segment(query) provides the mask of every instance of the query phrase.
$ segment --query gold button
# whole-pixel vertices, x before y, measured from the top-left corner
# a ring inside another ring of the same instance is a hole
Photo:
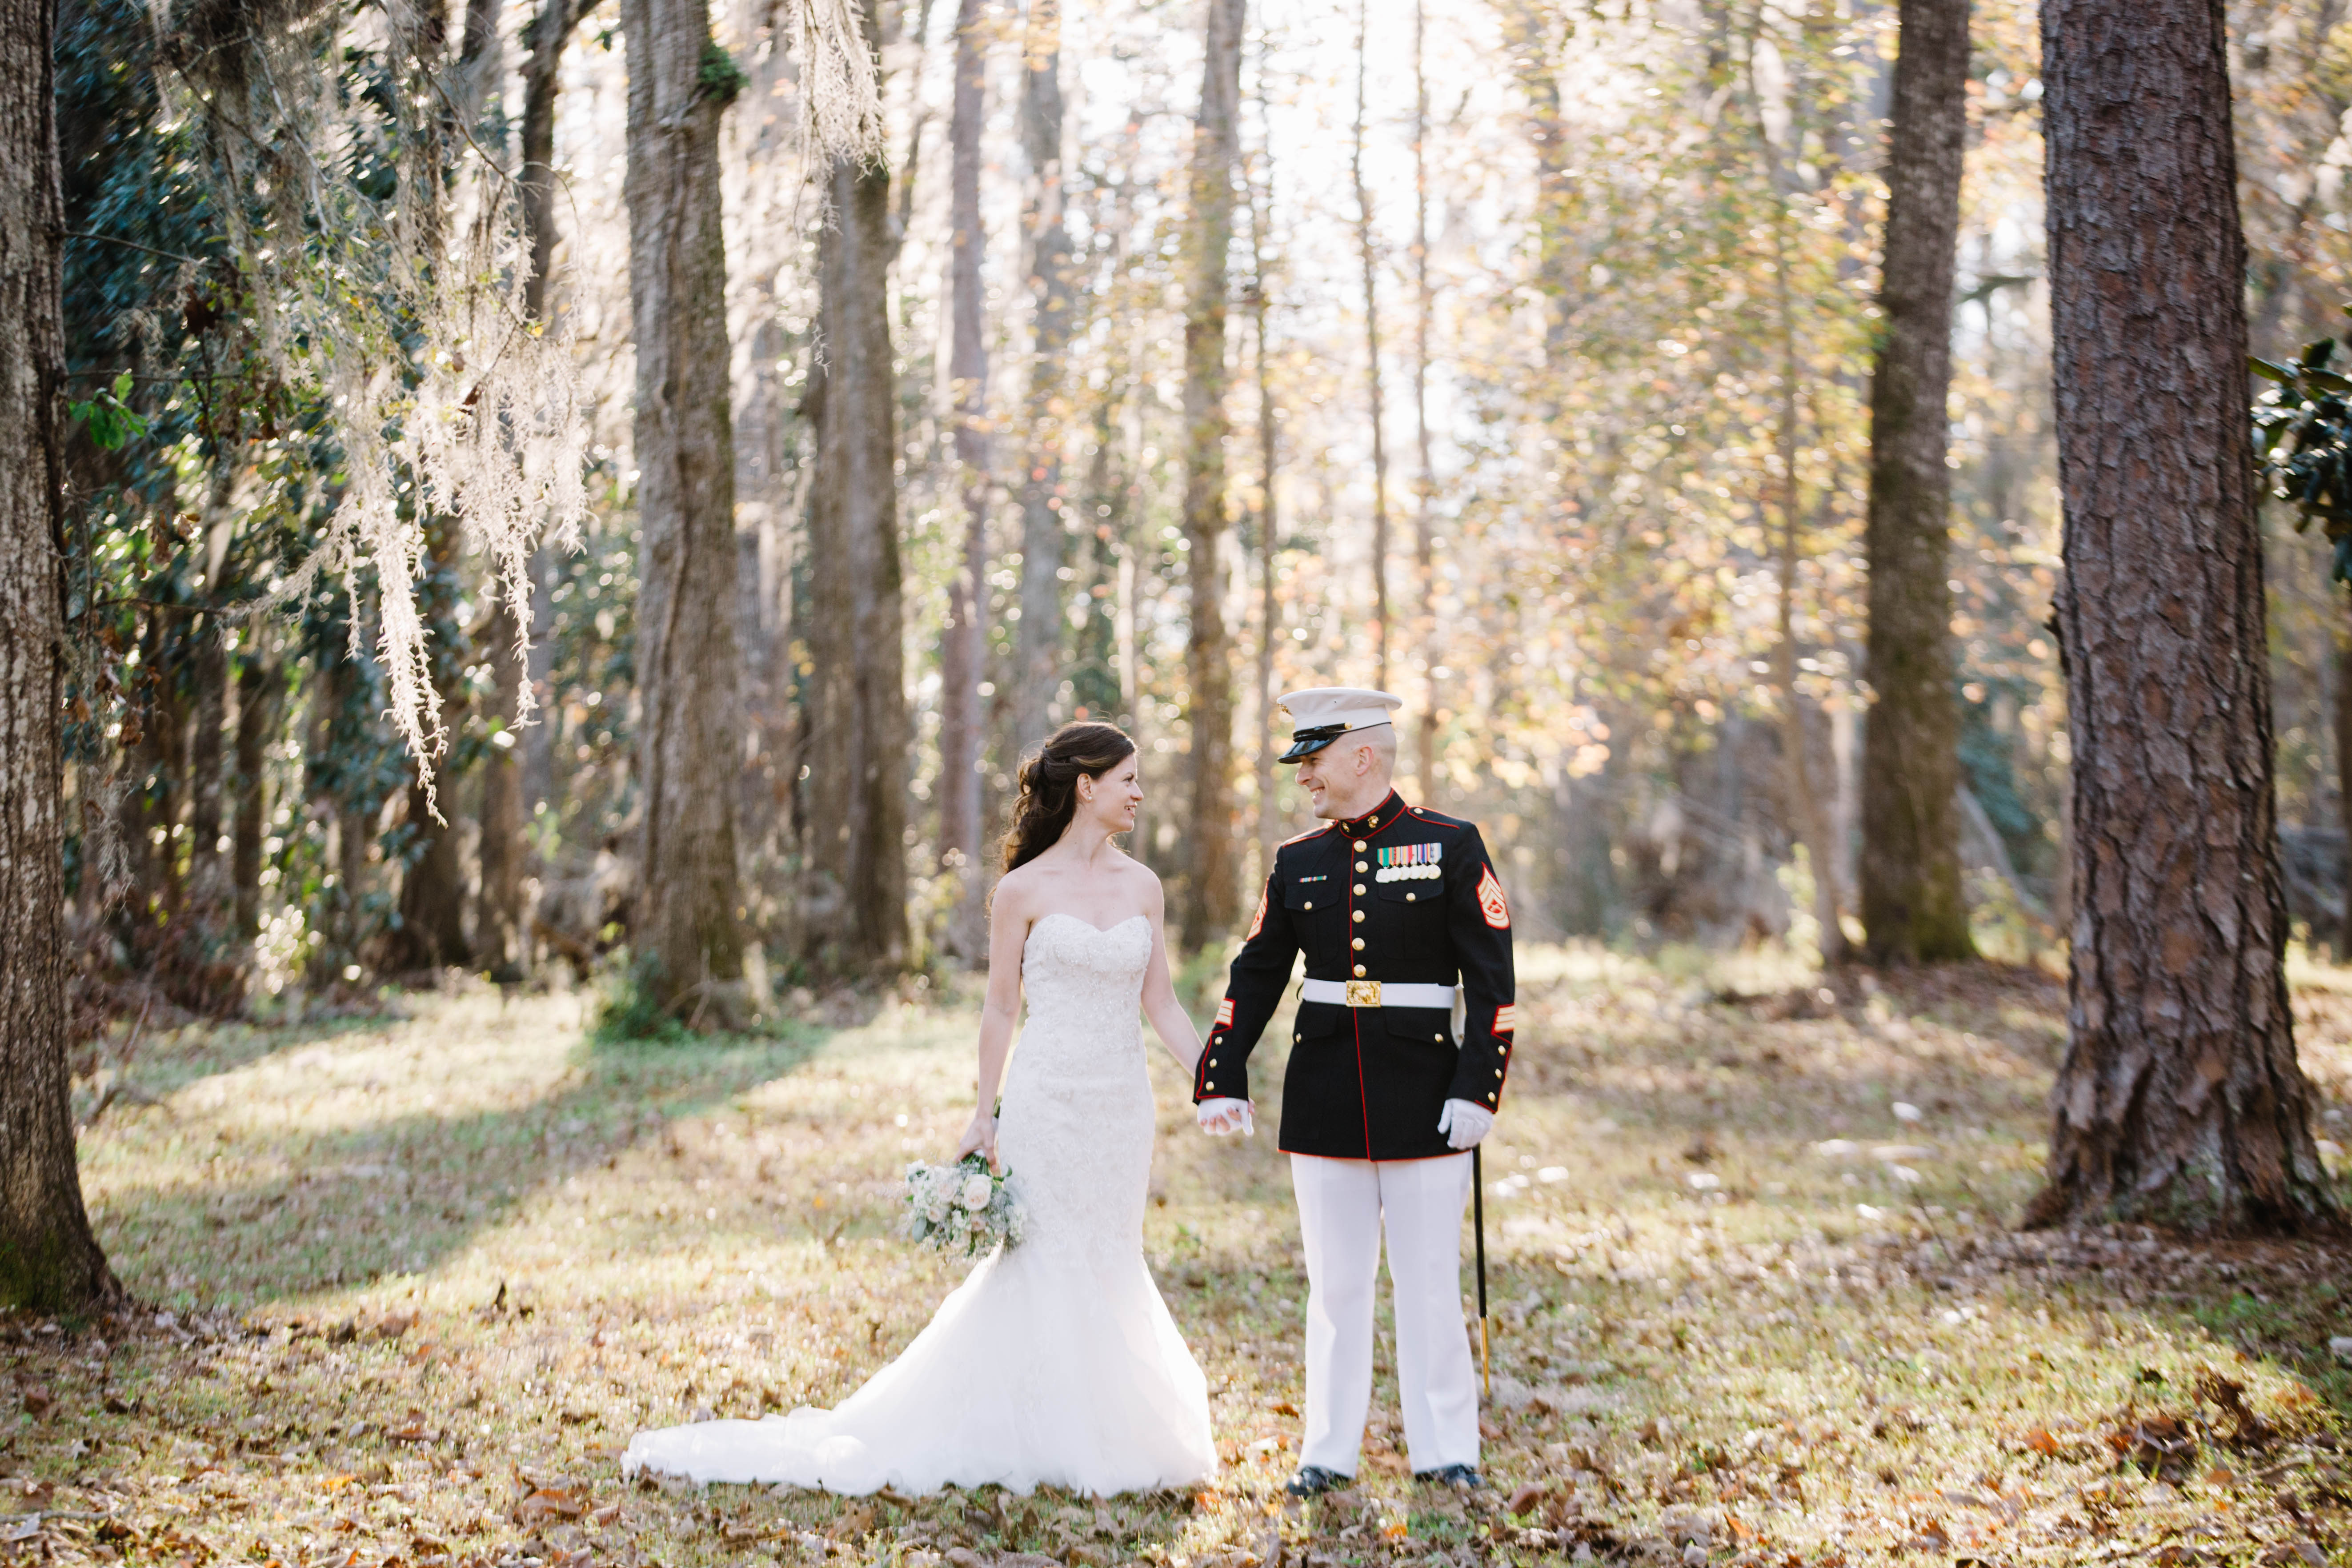
[[[1314,906],[1311,900],[1307,900],[1303,906],[1304,910],[1311,911]]]
[[[1213,1068],[1218,1065],[1215,1059],[1213,1058],[1209,1063],[1210,1068]]]
[[[1406,896],[1407,901],[1416,901],[1416,895],[1409,891]]]
[[[1353,885],[1353,892],[1360,896],[1366,892],[1366,886],[1360,882]]]
[[[1360,952],[1366,945],[1365,939],[1358,937],[1352,940],[1352,948]]]
[[[1496,1075],[1499,1079],[1504,1076],[1502,1069],[1498,1068],[1496,1070]]]
[[[1433,1035],[1433,1040],[1443,1044],[1444,1037],[1442,1032]]]
[[[1355,863],[1355,870],[1360,873],[1368,869],[1368,863],[1363,861],[1359,861]]]
[[[1354,966],[1354,974],[1358,977],[1363,977],[1366,973],[1366,967],[1360,963]]]
[[[1361,922],[1365,918],[1365,911],[1359,910],[1352,911],[1352,920],[1357,922]]]
[[[1356,851],[1360,852],[1364,850],[1367,847],[1366,843],[1362,840],[1359,839],[1353,843],[1353,847]]]

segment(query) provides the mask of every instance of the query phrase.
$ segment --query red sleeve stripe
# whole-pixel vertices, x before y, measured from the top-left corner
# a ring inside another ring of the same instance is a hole
[[[1231,1026],[1234,1014],[1234,1003],[1232,997],[1227,997],[1222,1001],[1214,1024],[1220,1027]]]
[[[1497,1006],[1493,1030],[1496,1034],[1509,1034],[1515,1032],[1515,1005],[1507,1004]]]

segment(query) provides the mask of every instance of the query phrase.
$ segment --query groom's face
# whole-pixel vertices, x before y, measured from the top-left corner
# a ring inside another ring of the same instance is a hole
[[[1370,748],[1361,743],[1349,744],[1344,739],[1301,760],[1297,764],[1299,786],[1309,795],[1314,815],[1320,820],[1353,815],[1348,808],[1360,790],[1359,786],[1374,762]]]

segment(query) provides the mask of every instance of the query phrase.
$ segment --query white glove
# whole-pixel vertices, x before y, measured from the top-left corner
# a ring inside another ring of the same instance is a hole
[[[1198,1107],[1197,1118],[1200,1128],[1212,1135],[1223,1135],[1236,1131],[1254,1137],[1254,1115],[1251,1102],[1229,1098],[1213,1098],[1202,1101]]]
[[[1493,1112],[1472,1102],[1450,1098],[1444,1103],[1436,1131],[1449,1135],[1449,1146],[1457,1151],[1467,1150],[1480,1142],[1491,1130],[1496,1119]]]

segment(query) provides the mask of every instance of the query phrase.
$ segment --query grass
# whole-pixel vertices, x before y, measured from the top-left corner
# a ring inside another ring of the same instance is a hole
[[[836,1402],[910,1339],[961,1270],[889,1237],[904,1161],[945,1152],[967,1115],[975,991],[908,993],[755,1040],[599,1043],[588,997],[474,991],[404,999],[400,1016],[278,1030],[193,1028],[151,1039],[129,1070],[152,1104],[119,1100],[83,1138],[84,1180],[102,1241],[144,1310],[115,1322],[0,1324],[16,1384],[0,1550],[57,1561],[440,1568],[497,1563],[757,1568],[838,1558],[929,1568],[994,1561],[1216,1565],[1629,1560],[1769,1565],[1903,1563],[2352,1563],[2352,1374],[2327,1345],[2352,1331],[2352,1251],[2259,1245],[2192,1249],[2139,1232],[2021,1237],[2004,1228],[2035,1184],[2047,1088],[2063,1037],[2063,988],[2033,971],[1969,971],[1831,989],[1783,959],[1526,951],[1515,1087],[1486,1152],[1495,1376],[1484,1496],[1431,1493],[1405,1475],[1384,1349],[1374,1427],[1355,1488],[1309,1506],[1284,1505],[1278,1485],[1296,1462],[1302,1279],[1286,1174],[1271,1142],[1200,1138],[1172,1066],[1154,1064],[1162,1116],[1146,1250],[1209,1379],[1224,1472],[1209,1489],[1108,1500],[988,1492],[912,1500],[623,1485],[616,1454],[638,1426]],[[2299,1040],[2338,1142],[2352,1098],[2352,973],[2297,967]]]

